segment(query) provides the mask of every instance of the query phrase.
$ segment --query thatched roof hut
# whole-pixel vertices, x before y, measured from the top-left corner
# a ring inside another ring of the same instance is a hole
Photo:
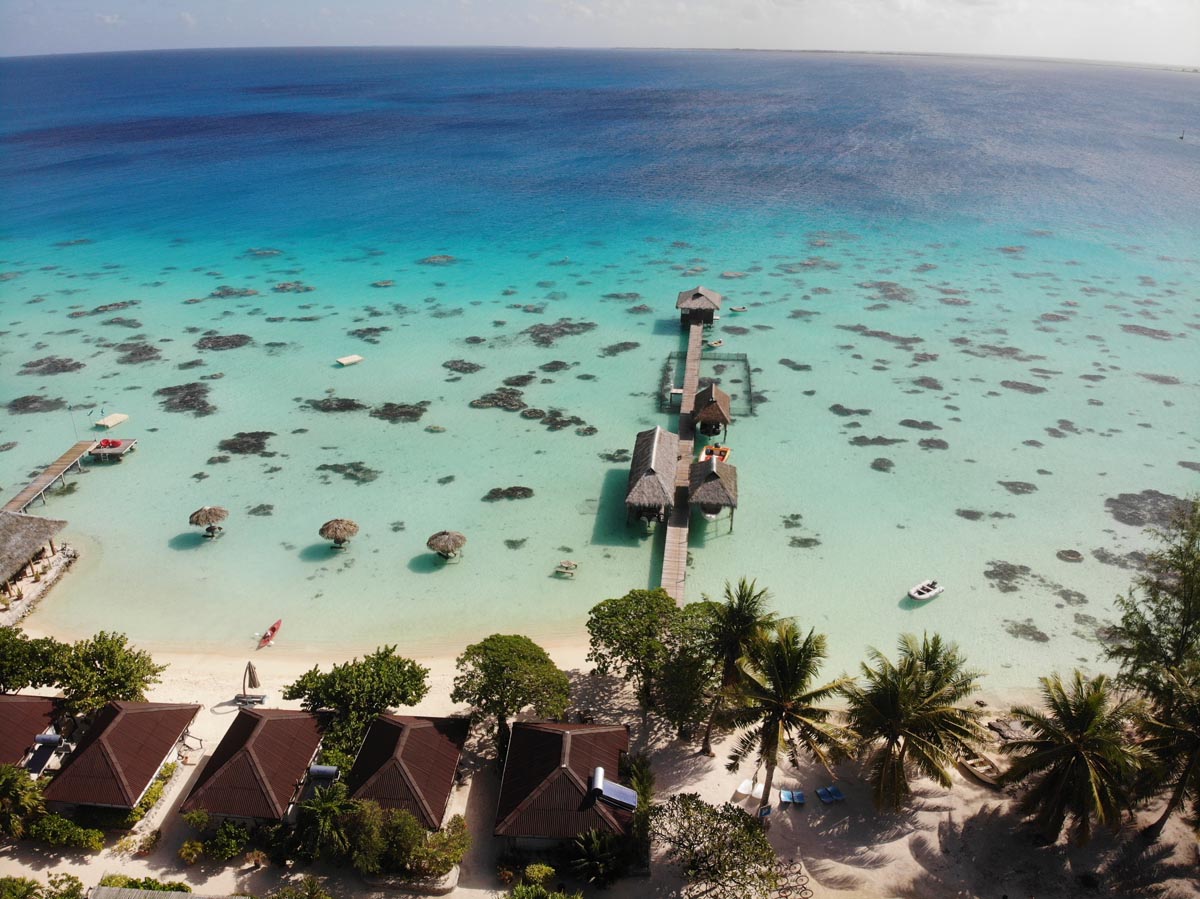
[[[205,506],[192,513],[189,517],[189,525],[207,527],[209,526],[218,525],[228,517],[228,510],[222,507],[216,506]]]
[[[722,508],[730,508],[732,529],[732,511],[736,509],[738,501],[737,469],[733,466],[719,461],[713,456],[708,459],[691,464],[690,472],[689,500],[692,505],[697,506],[705,517],[710,519],[715,518]]]
[[[464,547],[467,540],[464,534],[454,531],[443,530],[436,533],[427,540],[427,548],[446,559],[453,558]]]
[[[715,314],[720,310],[723,295],[702,286],[698,286],[692,289],[681,291],[678,296],[676,306],[681,311],[681,323],[685,328],[696,321],[705,324],[713,324]]]
[[[696,394],[693,410],[693,420],[703,434],[713,436],[732,423],[730,396],[714,384],[710,383]]]
[[[626,500],[627,512],[648,519],[665,520],[674,505],[675,487],[674,483],[679,454],[677,435],[658,427],[637,434],[631,463]]]
[[[53,542],[53,537],[67,525],[66,521],[45,518],[0,510],[0,581],[7,593],[9,583],[20,575],[44,546],[48,546],[52,554],[56,551]]]
[[[324,523],[319,530],[319,536],[325,539],[332,540],[336,548],[340,548],[358,533],[359,527],[353,520],[337,518]]]

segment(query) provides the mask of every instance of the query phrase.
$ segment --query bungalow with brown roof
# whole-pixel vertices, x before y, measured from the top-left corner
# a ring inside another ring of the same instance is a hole
[[[710,325],[714,323],[715,317],[720,308],[723,299],[722,295],[712,290],[701,286],[682,291],[678,294],[676,306],[681,314],[681,325],[686,331],[692,323],[701,323],[705,325]]]
[[[494,833],[536,846],[568,840],[591,829],[619,834],[628,832],[632,819],[630,811],[601,802],[589,784],[596,768],[602,768],[611,776],[618,771],[622,755],[628,751],[629,729],[621,725],[566,724],[545,722],[516,722],[514,726],[503,772]]]
[[[32,749],[39,735],[52,733],[58,713],[58,699],[40,696],[7,694],[0,696],[0,764],[11,765],[22,765]]]
[[[194,704],[180,704],[113,701],[101,710],[90,728],[44,791],[46,802],[52,808],[81,805],[131,809],[136,806],[161,769],[176,753],[177,745],[201,706]]]
[[[637,434],[632,456],[626,496],[627,520],[634,515],[647,520],[665,521],[669,516],[675,501],[675,477],[679,456],[678,435],[657,426]]]
[[[469,730],[468,719],[383,714],[370,726],[346,782],[353,798],[373,800],[384,808],[403,809],[411,813],[428,829],[437,830],[443,825],[463,746]]]
[[[215,816],[261,821],[279,822],[286,818],[297,800],[321,741],[319,719],[311,713],[293,710],[242,708],[205,765],[179,809],[182,813],[202,808]]]
[[[714,436],[720,433],[732,423],[730,396],[713,383],[709,383],[696,394],[693,406],[693,422],[701,433],[707,436]]]

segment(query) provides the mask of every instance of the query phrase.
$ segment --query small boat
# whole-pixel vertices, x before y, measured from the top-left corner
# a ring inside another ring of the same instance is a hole
[[[945,590],[944,586],[937,581],[931,579],[920,582],[907,592],[910,598],[920,601],[931,599],[941,594]]]
[[[736,307],[731,307],[731,311],[737,313],[742,313],[747,311],[748,307],[744,306],[734,306]]]
[[[960,767],[978,780],[990,786],[998,787],[1002,772],[998,764],[992,759],[981,752],[972,751],[960,756],[958,762]]]
[[[724,345],[723,339],[717,339],[715,340],[709,341],[707,345],[711,348],[718,348]]]
[[[264,632],[259,640],[258,647],[260,649],[273,643],[273,639],[279,630],[282,624],[282,619],[279,619]]]
[[[716,458],[718,461],[727,462],[731,452],[731,448],[724,445],[706,445],[702,452],[701,461],[707,461],[712,458]]]

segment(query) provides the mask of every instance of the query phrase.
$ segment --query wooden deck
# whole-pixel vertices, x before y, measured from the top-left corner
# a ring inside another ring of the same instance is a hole
[[[680,606],[686,602],[686,569],[691,511],[689,500],[690,472],[694,451],[694,427],[692,416],[695,398],[698,389],[700,361],[704,344],[704,330],[702,324],[692,324],[689,329],[688,343],[679,417],[679,456],[675,477],[675,497],[673,510],[668,520],[660,585]]]
[[[77,442],[53,463],[45,469],[19,493],[3,507],[5,511],[23,513],[35,500],[40,499],[44,502],[44,493],[60,479],[65,486],[65,473],[73,467],[82,470],[81,459],[98,445],[98,441],[88,439]]]

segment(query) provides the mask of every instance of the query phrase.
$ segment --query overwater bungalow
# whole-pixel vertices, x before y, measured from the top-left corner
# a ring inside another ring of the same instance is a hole
[[[623,755],[628,751],[629,735],[627,726],[549,723],[545,722],[516,722],[513,727],[501,783],[494,830],[495,835],[509,838],[520,847],[541,848],[572,839],[592,829],[616,834],[627,833],[632,821],[632,811],[605,801],[591,785],[598,768],[615,779]]]
[[[242,708],[200,773],[180,808],[181,813],[203,808],[213,816],[255,822],[280,822],[289,818],[320,746],[321,738],[318,718],[311,713],[297,710]]]
[[[56,812],[76,806],[94,806],[130,810],[136,806],[163,766],[176,757],[178,744],[201,706],[196,704],[182,704],[115,701],[104,707],[44,791],[47,808]]]
[[[737,471],[735,466],[720,461],[713,456],[706,460],[693,463],[690,469],[690,484],[689,499],[692,506],[696,507],[707,520],[714,520],[724,508],[730,509],[730,532],[733,527],[733,516],[738,499]]]
[[[676,306],[681,315],[681,326],[686,330],[694,323],[712,325],[719,310],[724,297],[720,294],[701,285],[688,290],[681,291],[678,296]]]
[[[693,409],[693,421],[701,433],[707,436],[714,436],[724,431],[733,421],[731,413],[731,397],[713,383],[709,383],[696,394]]]
[[[0,590],[7,596],[15,595],[18,589],[17,582],[23,578],[32,575],[36,563],[59,552],[53,541],[54,536],[66,526],[67,521],[44,518],[8,511],[0,511]]]
[[[444,822],[461,755],[469,730],[469,720],[464,717],[432,717],[384,714],[375,719],[367,733],[346,781],[353,799],[374,800],[382,807],[403,809],[411,813],[429,830],[438,830]]]
[[[657,426],[637,435],[633,452],[626,496],[627,520],[634,516],[647,520],[666,521],[674,505],[675,487],[674,483],[679,454],[679,443],[677,435]]]

